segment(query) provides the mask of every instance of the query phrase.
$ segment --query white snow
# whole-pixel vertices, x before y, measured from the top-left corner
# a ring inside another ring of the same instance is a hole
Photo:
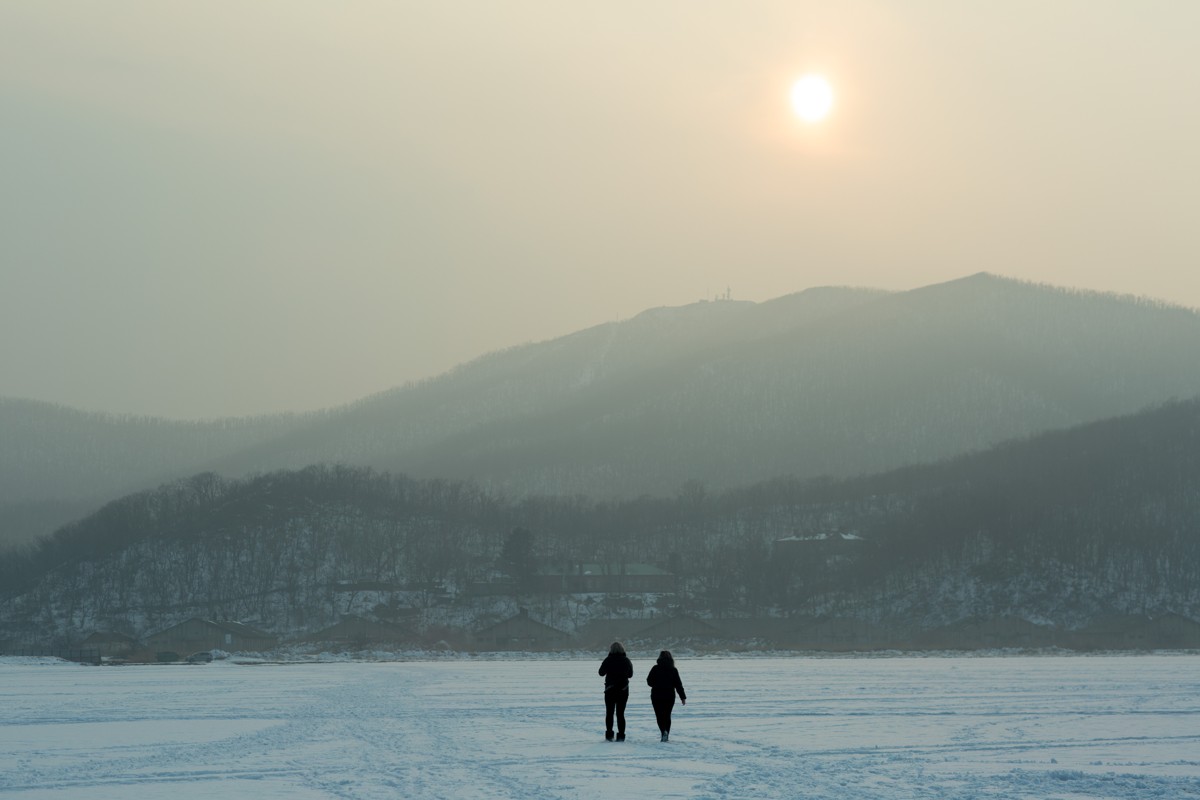
[[[1039,798],[1200,798],[1200,657],[1194,655],[832,658],[678,658],[690,702],[676,708],[672,742],[660,744],[646,688],[635,683],[628,711],[629,741],[604,743],[599,653],[593,658],[473,659],[399,662],[97,667],[0,658],[0,798],[301,798],[867,798]],[[634,655],[639,682],[652,664],[649,655]]]

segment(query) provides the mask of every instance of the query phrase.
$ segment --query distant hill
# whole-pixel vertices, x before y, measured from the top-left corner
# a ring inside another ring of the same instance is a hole
[[[484,356],[434,379],[371,397],[286,436],[266,442],[216,466],[219,471],[237,474],[267,466],[296,467],[322,461],[342,461],[423,476],[468,479],[516,493],[578,492],[606,496],[672,491],[689,479],[710,477],[694,473],[690,464],[657,464],[686,445],[679,440],[710,421],[682,418],[669,428],[647,431],[633,405],[671,403],[667,395],[686,392],[690,372],[727,352],[747,352],[780,335],[796,335],[885,294],[874,290],[828,288],[815,289],[760,304],[732,301],[703,302],[683,307],[652,309],[624,322],[605,324],[554,340],[511,348]],[[627,459],[615,451],[630,446],[650,451],[653,464],[622,475]]]
[[[193,422],[83,412],[52,404],[12,398],[0,398],[0,545],[27,540],[50,531],[93,510],[114,497],[196,472],[208,463],[250,446],[259,440],[279,437],[306,418],[291,415]]]
[[[526,530],[539,566],[556,567],[584,563],[656,563],[678,576],[678,593],[665,601],[674,611],[707,615],[849,617],[878,624],[902,639],[952,623],[1010,617],[1072,629],[1115,615],[1200,615],[1200,401],[1194,400],[1012,442],[946,461],[847,480],[782,478],[716,494],[694,487],[676,497],[600,502],[580,497],[503,499],[464,482],[413,479],[347,467],[314,467],[230,481],[208,473],[116,501],[23,554],[0,555],[0,638],[74,641],[94,629],[138,632],[194,615],[240,619],[283,634],[314,630],[350,613],[388,619],[400,609],[419,610],[423,626],[466,625],[490,606],[471,588],[496,579],[509,535]],[[550,606],[555,600],[530,594],[523,601]]]
[[[1136,411],[1165,401],[1200,396],[1200,313],[1128,297],[1058,289],[981,274],[946,283],[898,293],[836,288],[813,289],[762,303],[718,301],[648,311],[628,320],[486,355],[437,377],[317,415],[192,424],[86,415],[55,408],[0,401],[0,542],[4,538],[4,507],[28,520],[45,512],[30,501],[89,502],[201,470],[236,476],[321,462],[360,465],[422,477],[461,479],[513,495],[578,493],[611,498],[674,493],[691,480],[717,490],[779,476],[853,476],[949,457],[1017,437]]]
[[[875,472],[983,448],[1009,438],[1135,411],[1166,400],[1200,395],[1200,315],[1192,311],[1116,296],[1056,289],[983,275],[896,294],[848,289],[812,290],[761,304],[717,302],[649,311],[630,320],[486,356],[440,378],[372,398],[217,465],[233,475],[254,469],[338,460],[412,474],[467,479],[508,492],[608,496],[673,493],[691,479],[719,489],[785,474],[843,476]]]

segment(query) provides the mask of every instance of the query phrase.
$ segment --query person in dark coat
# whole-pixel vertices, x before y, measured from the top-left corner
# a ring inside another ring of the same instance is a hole
[[[674,664],[673,656],[669,651],[663,650],[647,676],[647,683],[651,688],[651,700],[660,730],[662,742],[668,742],[671,725],[671,715],[677,692],[682,704],[686,705],[686,694],[678,671]]]
[[[613,642],[607,655],[599,667],[599,675],[605,677],[605,688],[604,692],[605,708],[606,740],[612,741],[614,737],[613,724],[615,714],[617,725],[616,741],[625,741],[626,720],[624,714],[629,694],[629,682],[633,675],[633,667],[621,643]]]

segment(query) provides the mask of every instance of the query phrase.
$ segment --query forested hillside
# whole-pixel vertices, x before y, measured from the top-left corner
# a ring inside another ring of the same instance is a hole
[[[97,628],[138,631],[194,614],[250,620],[277,632],[309,631],[350,612],[387,616],[389,608],[431,605],[435,595],[456,598],[453,614],[468,622],[473,611],[467,587],[522,573],[502,558],[514,530],[527,531],[533,544],[529,570],[588,562],[657,564],[680,576],[670,607],[702,614],[849,615],[908,632],[970,618],[1016,617],[1074,628],[1109,612],[1200,615],[1200,401],[1195,400],[1019,441],[949,461],[845,481],[781,479],[718,493],[693,484],[674,497],[602,502],[579,497],[505,499],[465,483],[391,476],[356,467],[317,467],[232,481],[206,474],[122,499],[28,551],[7,553],[0,568],[0,619],[9,635],[69,636]],[[838,551],[792,549],[787,541],[834,533],[847,535]]]

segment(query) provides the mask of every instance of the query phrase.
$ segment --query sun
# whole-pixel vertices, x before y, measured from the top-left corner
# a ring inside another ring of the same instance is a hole
[[[798,79],[792,86],[790,95],[792,108],[797,117],[808,123],[818,122],[826,118],[832,109],[834,98],[833,88],[823,76],[815,74],[809,74]]]

